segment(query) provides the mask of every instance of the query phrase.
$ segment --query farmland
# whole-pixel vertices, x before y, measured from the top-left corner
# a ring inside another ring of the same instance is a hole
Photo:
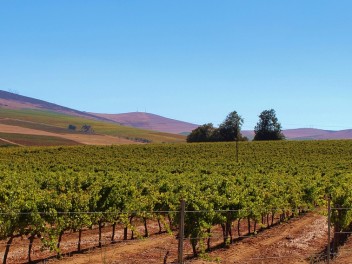
[[[138,129],[121,125],[107,120],[98,120],[91,118],[77,116],[45,110],[29,109],[1,109],[0,114],[0,130],[3,132],[7,131],[7,139],[16,143],[25,143],[26,146],[41,145],[39,136],[45,136],[56,137],[56,141],[52,137],[52,145],[67,145],[76,142],[76,145],[84,144],[91,145],[130,144],[134,142],[173,143],[185,141],[185,136],[167,133]],[[83,125],[88,125],[93,128],[93,133],[86,134],[79,130]],[[36,135],[38,137],[29,137],[24,141],[18,141],[18,135],[14,134]],[[70,125],[75,127],[77,130],[67,129]],[[50,140],[44,138],[45,143],[49,145]]]
[[[76,146],[16,148],[1,148],[0,177],[0,236],[9,246],[1,249],[2,253],[11,256],[11,242],[20,236],[28,238],[30,244],[35,241],[54,254],[60,253],[60,242],[64,234],[68,232],[78,233],[91,228],[99,230],[98,245],[101,240],[101,231],[105,225],[119,225],[124,231],[123,236],[134,230],[134,237],[149,236],[148,223],[160,223],[170,231],[177,227],[179,202],[182,197],[186,202],[185,236],[190,239],[193,255],[202,253],[202,241],[206,240],[216,226],[222,228],[222,239],[224,244],[232,244],[234,235],[232,225],[245,221],[249,232],[255,232],[262,227],[274,225],[274,219],[283,220],[326,205],[326,198],[331,195],[333,207],[352,208],[351,189],[350,184],[352,177],[352,141],[342,141],[268,142],[240,142],[238,163],[235,158],[235,143],[130,145],[120,146]],[[334,210],[331,216],[335,227],[338,231],[348,231],[352,220],[350,211]],[[144,228],[139,228],[138,223]]]

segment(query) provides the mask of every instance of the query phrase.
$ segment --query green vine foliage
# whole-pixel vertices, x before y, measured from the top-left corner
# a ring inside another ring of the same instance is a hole
[[[224,228],[224,242],[229,241],[228,226],[238,219],[250,219],[257,222],[264,216],[289,212],[295,213],[326,204],[327,195],[332,197],[333,207],[352,208],[352,141],[286,141],[264,142],[239,142],[239,162],[235,158],[235,143],[210,143],[109,146],[46,147],[1,149],[0,174],[0,239],[8,239],[15,236],[34,236],[42,238],[43,246],[59,252],[59,238],[62,233],[68,231],[76,231],[107,223],[121,223],[127,228],[134,230],[133,219],[148,220],[157,220],[170,223],[169,230],[178,224],[180,200],[185,199],[186,205],[185,236],[191,239],[195,255],[200,239],[208,237],[212,226],[221,224]],[[348,230],[352,221],[352,210],[338,210],[334,209],[332,217],[335,226],[341,230]]]

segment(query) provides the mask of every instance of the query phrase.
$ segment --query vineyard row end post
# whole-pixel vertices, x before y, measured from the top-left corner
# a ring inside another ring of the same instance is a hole
[[[183,198],[181,201],[180,212],[180,216],[179,231],[178,240],[179,238],[178,245],[178,264],[183,264],[183,250],[184,234],[184,230],[185,212],[185,202]]]
[[[327,250],[327,264],[330,264],[331,252],[331,245],[330,247],[331,239],[331,198],[329,195],[328,200],[328,233]]]

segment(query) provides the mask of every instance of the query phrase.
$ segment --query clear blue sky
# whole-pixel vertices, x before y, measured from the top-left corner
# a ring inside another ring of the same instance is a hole
[[[236,110],[245,120],[244,129],[253,129],[262,110],[274,108],[283,128],[312,127],[327,129],[339,129],[352,128],[351,106],[352,90],[352,0],[275,0],[233,0],[227,1],[187,0],[183,1],[149,0],[113,0],[109,1],[71,0],[49,1],[0,0],[0,90],[16,91],[22,95],[33,97],[84,111],[104,113],[121,113],[137,111],[145,111],[180,120],[201,124],[211,122],[218,126],[230,111]]]

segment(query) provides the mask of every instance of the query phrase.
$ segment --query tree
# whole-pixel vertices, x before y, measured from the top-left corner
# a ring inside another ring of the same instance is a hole
[[[81,128],[81,129],[80,131],[84,133],[86,133],[93,134],[94,132],[94,131],[91,125],[84,124]]]
[[[212,142],[227,141],[244,140],[248,140],[247,138],[242,136],[241,131],[241,127],[244,121],[242,117],[238,115],[238,114],[235,110],[227,115],[226,119],[219,126],[219,128],[214,128],[212,123],[205,124],[199,127],[194,130],[189,134],[187,138],[187,142]]]
[[[68,126],[68,130],[72,130],[75,131],[77,127],[75,125],[69,124]]]
[[[285,139],[285,137],[282,132],[281,128],[281,124],[279,123],[274,109],[269,109],[271,110],[264,110],[259,116],[260,119],[255,127],[254,131],[255,133],[254,140],[280,140]]]
[[[244,121],[242,117],[235,111],[229,113],[223,123],[220,124],[219,129],[219,133],[222,140],[220,141],[229,141],[242,140],[243,138],[241,134],[241,127]]]
[[[200,126],[192,131],[187,137],[187,142],[204,142],[211,141],[211,139],[215,130],[216,130],[213,125],[212,123],[208,123],[201,126]]]

